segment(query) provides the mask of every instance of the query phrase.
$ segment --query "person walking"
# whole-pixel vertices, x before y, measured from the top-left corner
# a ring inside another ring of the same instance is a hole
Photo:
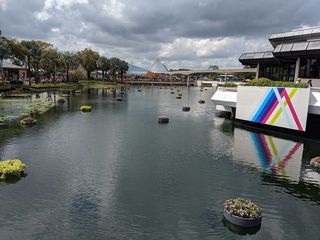
[[[311,78],[308,82],[309,86],[312,87],[312,81]]]

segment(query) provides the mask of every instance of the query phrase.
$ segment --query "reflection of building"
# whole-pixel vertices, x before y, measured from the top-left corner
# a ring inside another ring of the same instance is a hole
[[[27,70],[29,70],[25,67],[23,67],[4,61],[3,64],[3,72],[4,78],[12,83],[17,83],[19,80],[22,81],[26,78],[27,78]]]
[[[257,77],[266,77],[275,80],[293,80],[299,78],[314,79],[313,83],[320,86],[320,27],[315,28],[304,29],[274,34],[269,37],[269,40],[273,48],[272,51],[249,53],[242,54],[239,61],[244,65],[258,68],[257,73]]]

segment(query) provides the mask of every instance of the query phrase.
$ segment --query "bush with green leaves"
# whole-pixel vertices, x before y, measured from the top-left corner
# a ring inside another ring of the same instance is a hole
[[[74,71],[71,75],[71,81],[74,82],[79,82],[79,81],[84,79],[86,78],[85,74],[80,70],[78,69]]]
[[[302,83],[296,84],[294,82],[284,81],[274,81],[267,78],[258,78],[260,79],[255,79],[250,81],[245,84],[245,86],[252,86],[271,87],[280,87],[297,88],[307,88],[310,86],[306,83]]]
[[[224,206],[224,210],[230,214],[233,215],[244,218],[250,218],[252,219],[257,218],[261,216],[261,210],[256,204],[251,201],[247,199],[241,198],[237,198],[235,199],[230,199],[225,201]]]
[[[23,161],[16,159],[12,159],[14,160],[8,160],[0,161],[0,180],[3,181],[8,179],[9,178],[19,178],[23,176],[24,172],[24,171],[27,167],[27,165],[22,162]]]
[[[234,83],[230,82],[227,82],[223,83],[219,83],[218,86],[221,87],[237,87],[238,85]]]

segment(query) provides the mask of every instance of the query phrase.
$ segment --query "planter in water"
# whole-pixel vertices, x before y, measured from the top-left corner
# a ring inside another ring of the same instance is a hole
[[[190,111],[190,107],[186,106],[183,106],[182,109],[183,112],[189,112]]]
[[[7,119],[8,118],[4,116],[0,116],[0,123],[4,123]]]
[[[76,90],[75,93],[77,94],[81,94],[83,92],[80,90]]]
[[[24,176],[24,171],[27,167],[28,166],[21,161],[22,160],[15,159],[13,160],[8,160],[0,161],[0,181],[4,181],[10,179],[20,178]]]
[[[85,106],[81,106],[80,109],[82,112],[91,112],[92,110],[92,106],[88,106],[84,105]]]
[[[161,124],[165,123],[169,123],[169,117],[165,116],[159,116],[158,121],[158,123],[162,123]]]
[[[33,118],[31,117],[27,117],[23,119],[20,121],[20,123],[21,125],[26,127],[30,127],[36,125],[37,121]]]
[[[182,97],[178,95],[177,97],[176,95],[176,99],[181,99]]]
[[[224,215],[225,219],[229,221],[231,223],[241,227],[250,228],[256,227],[260,225],[261,225],[262,217],[261,209],[254,203],[251,201],[247,199],[239,198],[234,199],[226,200],[224,204]]]
[[[310,162],[310,165],[313,167],[318,168],[316,169],[320,170],[320,157],[314,157],[316,158],[312,158]]]
[[[204,104],[205,102],[205,100],[199,100],[198,103],[200,104]]]
[[[61,98],[56,101],[60,104],[64,104],[65,102],[66,101],[62,98]]]
[[[122,101],[124,100],[120,97],[116,98],[116,101]]]
[[[180,93],[177,95],[182,97],[182,94]]]
[[[171,92],[171,94],[174,94],[174,92]]]

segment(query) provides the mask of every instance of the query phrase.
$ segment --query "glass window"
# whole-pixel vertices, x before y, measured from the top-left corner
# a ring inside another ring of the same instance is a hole
[[[303,31],[303,35],[311,34],[313,30],[314,29],[308,29]]]
[[[259,59],[263,58],[264,53],[262,51],[261,53],[257,53],[254,55],[254,59]]]
[[[294,35],[294,32],[288,32],[284,34],[284,37],[290,37]]]
[[[254,53],[247,53],[245,57],[245,59],[253,59],[254,55]]]
[[[308,48],[306,49],[311,50],[319,50],[320,48],[320,41],[312,41],[314,42],[310,42]]]
[[[301,31],[295,31],[294,36],[302,35],[303,33],[303,31],[299,30]]]
[[[263,58],[273,58],[274,57],[272,52],[265,52]]]
[[[281,49],[281,52],[287,52],[291,51],[291,49],[293,45],[294,44],[284,44]]]
[[[283,45],[282,44],[278,44],[280,45],[277,45],[273,52],[280,52],[281,49]]]
[[[306,50],[307,46],[308,46],[308,42],[303,42],[301,43],[295,43],[293,46],[291,51],[301,51]]]
[[[316,28],[312,30],[314,31],[311,33],[320,33],[320,28]]]

